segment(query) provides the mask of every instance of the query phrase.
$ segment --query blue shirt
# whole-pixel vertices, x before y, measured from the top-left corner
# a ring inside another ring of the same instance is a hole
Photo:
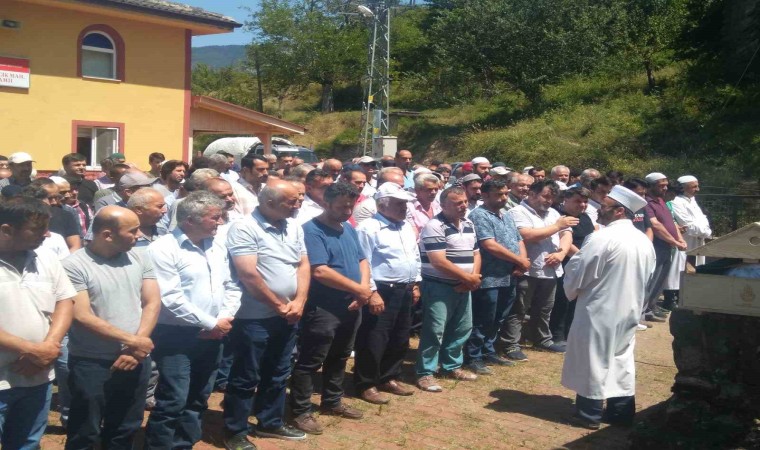
[[[358,283],[362,281],[359,263],[366,258],[361,249],[356,231],[346,221],[342,225],[342,230],[336,230],[320,222],[315,218],[303,224],[304,238],[311,267],[326,265],[340,274]],[[353,294],[329,287],[312,278],[309,291],[309,301],[316,300],[350,299]]]
[[[262,215],[257,206],[249,218],[232,223],[227,239],[227,246],[232,258],[248,255],[256,255],[256,268],[271,291],[284,303],[292,301],[297,291],[297,270],[302,258],[306,253],[306,247],[304,243],[304,232],[294,219],[284,219],[278,228]],[[279,316],[277,312],[250,292],[241,285],[243,292],[240,309],[236,317],[242,319],[260,319]]]
[[[189,326],[210,330],[216,326],[218,319],[233,317],[240,305],[241,291],[231,275],[227,249],[224,243],[224,234],[202,240],[199,246],[194,245],[179,227],[172,232],[159,238],[148,246],[147,251],[153,264],[153,268],[161,293],[162,306],[159,316],[158,323],[170,325]]]
[[[357,225],[357,230],[361,247],[369,263],[371,271],[370,288],[376,290],[375,282],[394,283],[409,283],[421,280],[420,273],[421,263],[416,234],[412,225],[406,221],[395,223],[379,213]]]
[[[494,213],[480,205],[470,213],[469,218],[474,224],[478,242],[493,239],[499,244],[514,254],[519,255],[519,243],[522,238],[511,216],[502,212]],[[482,277],[481,288],[509,287],[511,283],[511,274],[514,269],[514,263],[497,257],[481,247],[481,273]]]

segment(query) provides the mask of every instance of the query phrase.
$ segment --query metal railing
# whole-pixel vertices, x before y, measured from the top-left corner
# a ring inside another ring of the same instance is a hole
[[[714,237],[722,236],[749,224],[760,220],[760,195],[718,194],[703,194],[701,193],[697,195],[697,201],[705,214],[707,215],[710,222]]]

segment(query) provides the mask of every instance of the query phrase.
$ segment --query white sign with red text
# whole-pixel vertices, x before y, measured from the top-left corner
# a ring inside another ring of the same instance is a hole
[[[30,74],[29,61],[28,59],[5,57],[0,56],[0,87],[29,88],[30,86]]]

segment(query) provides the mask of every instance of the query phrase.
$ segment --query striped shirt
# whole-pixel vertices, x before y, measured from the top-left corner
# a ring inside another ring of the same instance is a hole
[[[422,230],[420,236],[420,249],[422,266],[421,270],[423,279],[439,281],[449,284],[458,284],[459,280],[455,279],[433,267],[427,255],[428,252],[446,251],[446,258],[467,273],[471,273],[473,269],[475,252],[479,251],[477,239],[473,223],[467,219],[461,219],[458,228],[446,219],[443,213],[439,213],[428,222]]]

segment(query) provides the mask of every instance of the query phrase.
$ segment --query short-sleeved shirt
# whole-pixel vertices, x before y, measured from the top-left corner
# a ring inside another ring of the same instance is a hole
[[[647,212],[646,207],[641,209],[634,213],[634,218],[632,222],[635,227],[643,233],[646,233],[646,230],[651,228],[651,221]]]
[[[519,243],[522,238],[512,218],[508,215],[500,211],[496,213],[489,210],[483,205],[470,212],[469,218],[474,224],[478,242],[491,239],[514,254],[519,255]],[[511,283],[511,274],[514,269],[514,263],[497,257],[485,249],[481,249],[481,273],[482,277],[481,288],[509,287]]]
[[[585,213],[583,213],[577,217],[579,219],[579,223],[571,228],[572,234],[573,245],[579,249],[581,249],[587,237],[595,231],[594,223],[590,217]],[[570,261],[571,256],[567,256],[563,261],[563,267]],[[561,215],[569,215],[560,209],[559,211]]]
[[[455,279],[433,267],[428,256],[428,252],[445,251],[446,259],[467,273],[471,273],[473,269],[475,252],[479,251],[478,243],[474,224],[468,219],[461,219],[458,227],[449,221],[443,214],[439,213],[426,224],[421,233],[419,242],[422,266],[421,268],[422,278],[447,284],[459,284],[459,280]]]
[[[303,228],[293,219],[284,219],[280,229],[263,216],[257,206],[250,217],[232,224],[227,237],[227,244],[231,257],[250,255],[257,255],[256,268],[271,291],[285,303],[292,301],[297,291],[297,268],[306,252]],[[240,282],[240,288],[243,292],[240,307],[236,317],[243,319],[257,319],[278,316],[277,312],[264,302],[251,293]]]
[[[48,250],[38,249],[28,252],[22,273],[18,272],[12,265],[0,260],[0,312],[0,330],[31,342],[39,343],[44,341],[47,336],[57,302],[73,298],[76,294],[58,258]],[[11,366],[19,357],[17,353],[0,348],[0,391],[11,388],[36,386],[51,381],[54,377],[53,370],[45,370],[28,377],[12,371]]]
[[[549,237],[537,242],[526,242],[525,244],[531,264],[527,275],[536,278],[541,278],[548,279],[561,277],[564,273],[562,266],[558,265],[553,267],[545,265],[545,258],[548,254],[556,252],[560,249],[560,233],[570,229],[565,229],[560,232],[554,233]],[[524,228],[544,228],[555,224],[561,217],[558,211],[550,207],[545,214],[541,215],[535,210],[524,200],[520,205],[509,210],[508,214],[513,218],[518,230]]]
[[[108,259],[95,254],[86,247],[75,252],[63,261],[64,268],[77,292],[87,291],[93,313],[110,324],[128,333],[135,334],[139,328],[142,315],[141,290],[144,279],[155,279],[152,265],[147,254],[133,250]],[[120,342],[106,339],[88,330],[75,320],[69,333],[69,353],[74,356],[110,360],[115,360],[121,352]]]
[[[674,239],[678,239],[678,235],[672,213],[662,198],[657,198],[648,196],[646,197],[647,203],[645,209],[650,218],[654,218],[665,227],[665,228]],[[657,248],[671,248],[670,244],[657,237],[656,233],[653,240],[653,245]]]
[[[360,246],[356,231],[346,221],[342,225],[342,230],[337,230],[322,223],[315,218],[303,224],[304,238],[311,267],[326,265],[333,270],[357,283],[361,282],[360,261],[366,259]],[[336,300],[351,299],[350,293],[329,287],[312,278],[309,291],[309,301]]]

